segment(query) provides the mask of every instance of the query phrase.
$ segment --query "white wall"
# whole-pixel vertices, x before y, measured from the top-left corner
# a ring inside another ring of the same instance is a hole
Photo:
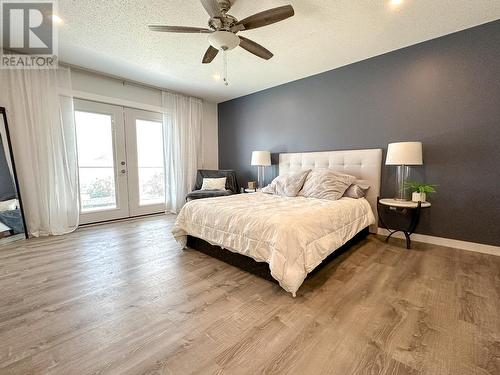
[[[158,112],[162,111],[161,104],[162,97],[161,90],[150,87],[124,81],[95,73],[72,68],[72,81],[73,95],[78,98],[85,99],[134,108]],[[212,169],[218,169],[218,127],[217,104],[203,100],[203,148],[202,152],[203,158],[203,168]]]

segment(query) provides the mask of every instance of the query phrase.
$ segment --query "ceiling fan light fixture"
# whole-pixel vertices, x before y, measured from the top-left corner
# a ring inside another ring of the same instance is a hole
[[[227,31],[215,31],[208,36],[208,40],[210,44],[215,48],[219,50],[231,50],[239,46],[240,40],[238,36],[231,32]]]
[[[282,21],[293,16],[295,12],[292,5],[286,5],[266,10],[247,17],[240,21],[228,13],[231,7],[234,3],[234,0],[199,0],[209,16],[208,24],[208,28],[183,26],[159,25],[149,25],[150,30],[159,32],[199,34],[204,33],[209,34],[208,41],[210,45],[203,56],[201,63],[206,64],[211,63],[219,53],[220,50],[224,61],[224,74],[223,78],[225,85],[228,85],[227,72],[227,52],[239,46],[250,53],[262,59],[268,60],[273,57],[273,53],[268,50],[261,45],[243,36],[237,36],[236,34],[241,31],[256,29]]]

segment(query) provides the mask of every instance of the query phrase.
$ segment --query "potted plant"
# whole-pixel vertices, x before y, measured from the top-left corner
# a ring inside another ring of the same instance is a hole
[[[435,187],[438,185],[434,185],[416,182],[409,182],[405,185],[411,190],[412,194],[412,201],[415,202],[426,202],[426,194],[429,193],[435,193],[436,191]]]

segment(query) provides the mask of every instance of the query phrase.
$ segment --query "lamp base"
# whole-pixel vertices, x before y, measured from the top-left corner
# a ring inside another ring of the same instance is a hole
[[[407,201],[409,200],[406,194],[406,183],[409,173],[409,167],[406,165],[399,165],[397,170],[396,191],[396,197],[393,199],[400,201]]]
[[[265,176],[264,173],[264,167],[262,166],[258,166],[258,182],[257,186],[259,190],[263,188]]]

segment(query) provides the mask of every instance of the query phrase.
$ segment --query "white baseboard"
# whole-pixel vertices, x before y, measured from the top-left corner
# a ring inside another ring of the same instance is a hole
[[[411,235],[412,242],[414,241],[432,244],[470,251],[493,255],[500,256],[500,246],[496,246],[476,243],[433,236],[425,235],[415,233]],[[387,236],[389,233],[389,231],[383,228],[378,228],[377,234]],[[405,239],[404,233],[398,232],[391,236],[400,239]]]

